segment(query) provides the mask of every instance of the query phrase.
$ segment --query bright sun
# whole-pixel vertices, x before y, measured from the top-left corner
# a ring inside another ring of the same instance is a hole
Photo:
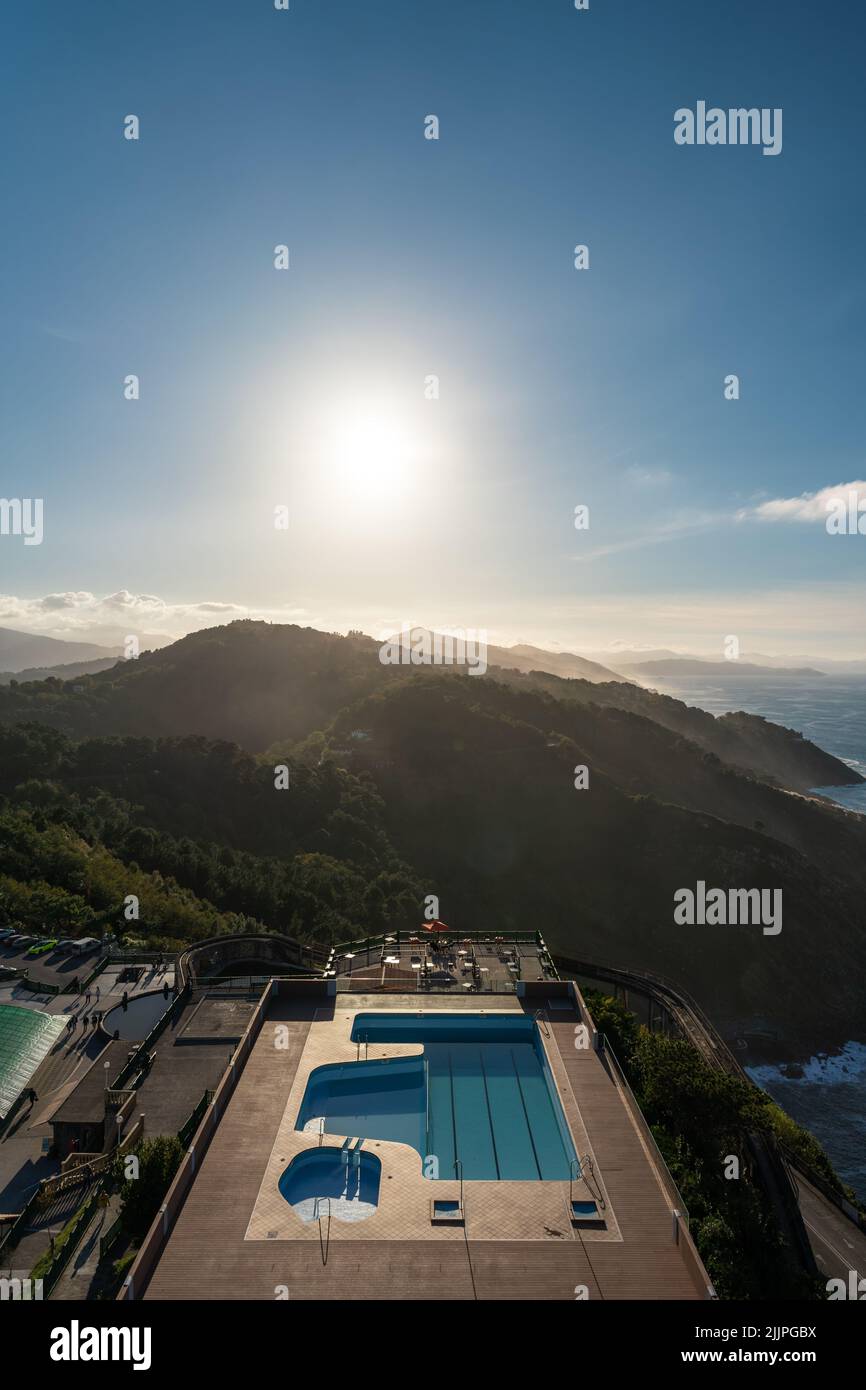
[[[375,409],[360,409],[347,412],[341,417],[334,435],[332,458],[335,484],[341,495],[355,505],[382,506],[401,500],[412,487],[417,457],[417,442],[407,424],[394,413]]]

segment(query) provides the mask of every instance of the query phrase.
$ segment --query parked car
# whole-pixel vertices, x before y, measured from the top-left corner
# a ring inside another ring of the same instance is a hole
[[[11,941],[13,937],[17,934],[14,928],[4,928],[0,930],[0,943],[6,944],[4,943]]]
[[[18,952],[23,949],[34,941],[33,937],[27,934],[17,934],[9,940]]]
[[[89,953],[99,948],[101,942],[96,938],[89,937],[82,938],[74,942],[73,948],[76,953],[81,955]]]
[[[62,939],[56,942],[55,951],[56,955],[67,954],[72,951],[76,944],[75,939]]]
[[[27,952],[28,956],[37,957],[53,950],[57,944],[57,939],[38,940],[31,946]]]

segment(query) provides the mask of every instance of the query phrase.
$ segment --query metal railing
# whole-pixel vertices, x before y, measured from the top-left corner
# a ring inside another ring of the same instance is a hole
[[[173,998],[169,995],[165,1010],[147,1036],[131,1055],[111,1084],[109,1090],[125,1089],[125,1083],[135,1075],[141,1068],[149,1054],[150,1049],[172,1019],[180,1013],[189,1000],[189,992],[186,988]]]
[[[458,944],[463,942],[474,943],[498,942],[504,944],[518,944],[533,945],[544,949],[544,943],[540,933],[536,931],[451,930],[424,932],[414,928],[410,930],[399,929],[335,945],[332,949],[330,958],[349,952],[358,953],[362,951],[380,949],[383,943],[398,945],[418,941],[426,944],[445,943]]]
[[[46,1272],[41,1276],[43,1283],[43,1296],[49,1295],[56,1285],[90,1224],[97,1207],[103,1186],[99,1181],[88,1195],[86,1200],[73,1217],[66,1230],[66,1238],[53,1254]]]
[[[35,1188],[27,1202],[0,1242],[0,1262],[18,1243],[33,1213],[43,1209],[66,1191],[92,1180],[108,1168],[116,1156],[121,1155],[136,1142],[143,1132],[144,1119],[140,1116],[119,1144],[109,1152],[88,1159],[64,1173],[57,1174],[42,1180]]]
[[[183,1146],[187,1147],[189,1142],[198,1126],[207,1107],[213,1099],[214,1092],[207,1088],[188,1118],[177,1132],[177,1136]]]
[[[110,1249],[122,1232],[123,1218],[119,1214],[100,1238],[100,1260],[104,1259]]]
[[[378,974],[369,976],[333,976],[336,992],[358,994],[375,993],[416,994],[432,995],[497,994],[517,994],[517,981],[497,976],[489,980],[482,974],[472,982],[471,986],[466,982],[454,979],[432,981],[428,978],[420,978],[421,972],[412,971],[413,978],[403,977],[381,979]]]
[[[689,1214],[684,1200],[653,1135],[614,1051],[605,1035],[600,1034],[601,1054],[608,1057],[616,1080],[625,1094],[631,1110],[643,1137],[647,1142],[661,1178],[668,1190],[669,1201],[673,1196],[671,1211],[679,1210],[687,1230],[689,1225]]]
[[[86,975],[74,977],[78,980],[77,986],[73,989],[73,983],[63,986],[61,992],[68,994],[82,994],[92,982],[102,973],[109,962],[110,958],[108,954],[103,954],[91,968]]]

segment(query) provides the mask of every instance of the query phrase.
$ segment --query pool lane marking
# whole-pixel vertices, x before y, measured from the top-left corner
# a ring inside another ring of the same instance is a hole
[[[525,1119],[527,1130],[529,1137],[538,1174],[539,1180],[543,1179],[537,1152],[525,1102],[524,1096],[513,1048],[509,1049],[511,1058]]]
[[[461,1162],[458,1151],[454,1092],[452,1055],[449,1047],[448,1052],[448,1061],[451,1107],[454,1160],[455,1177],[458,1170],[458,1162]]]
[[[487,1083],[486,1072],[484,1065],[483,1051],[479,1046],[479,1060],[485,1094],[485,1098],[489,1125],[496,1169],[497,1180],[501,1180],[501,1173],[498,1158],[497,1148]]]

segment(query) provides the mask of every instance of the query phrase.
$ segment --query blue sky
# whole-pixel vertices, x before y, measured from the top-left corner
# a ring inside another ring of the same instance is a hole
[[[594,0],[583,14],[568,0],[366,0],[294,0],[286,14],[266,0],[149,0],[148,5],[13,3],[7,7],[0,103],[6,213],[0,233],[2,495],[44,498],[44,543],[0,535],[0,625],[110,641],[127,631],[166,636],[244,613],[374,632],[404,620],[487,629],[492,637],[598,650],[618,641],[714,652],[734,632],[747,650],[862,654],[864,536],[829,536],[814,506],[759,512],[762,503],[823,492],[865,478],[866,278],[862,250],[866,108],[861,62],[866,21],[853,5],[782,0],[702,6],[691,0]],[[696,104],[783,108],[783,153],[771,159],[753,147],[677,147],[672,113]],[[574,244],[590,246],[590,270],[573,269]],[[140,141],[122,139],[127,113],[141,118]],[[126,374],[140,375],[141,400],[123,399]],[[274,270],[273,246],[290,246],[290,270]],[[590,506],[590,530],[574,531],[573,508]],[[726,374],[740,376],[740,400],[723,399]],[[439,116],[440,140],[423,139],[424,116]],[[274,530],[274,506],[289,507],[289,530]],[[424,399],[426,375],[439,376],[440,399]]]

